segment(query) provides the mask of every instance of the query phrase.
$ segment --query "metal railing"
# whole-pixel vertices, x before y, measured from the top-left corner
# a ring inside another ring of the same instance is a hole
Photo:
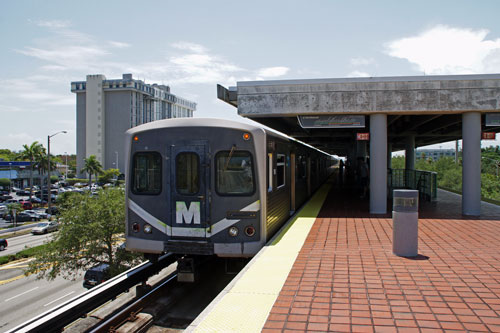
[[[171,254],[167,254],[159,258],[158,263],[145,262],[105,282],[70,300],[59,305],[48,311],[37,316],[14,328],[7,332],[61,332],[66,326],[114,297],[140,283],[152,275],[157,273],[162,269],[175,261],[175,256]]]
[[[388,177],[389,195],[392,196],[392,190],[397,189],[411,189],[418,190],[419,192],[420,199],[427,201],[433,201],[437,200],[437,173],[433,172],[417,170],[401,169],[388,169]]]

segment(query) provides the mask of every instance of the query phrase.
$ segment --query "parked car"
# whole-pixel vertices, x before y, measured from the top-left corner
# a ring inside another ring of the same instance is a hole
[[[46,234],[49,232],[57,231],[59,227],[59,226],[58,222],[54,221],[50,221],[52,222],[42,222],[37,224],[31,231],[32,234]]]
[[[20,190],[16,192],[16,195],[21,196],[28,196],[30,195],[30,191],[29,190],[25,191],[27,190]]]
[[[5,194],[4,195],[0,195],[0,202],[3,202],[7,200],[12,199],[12,196]]]
[[[40,219],[46,219],[48,218],[48,214],[44,211],[46,210],[42,208],[43,209],[36,209],[35,211],[37,215],[38,215]]]
[[[29,201],[33,203],[39,204],[46,203],[45,201],[41,200],[41,199],[36,197],[32,197]]]
[[[7,249],[8,243],[6,239],[0,239],[0,251],[3,251],[6,247]]]
[[[8,210],[8,208],[4,205],[0,205],[0,218],[3,218],[6,214],[7,216]]]
[[[111,277],[109,273],[109,265],[104,263],[95,266],[87,270],[84,276],[83,287],[89,289],[104,282],[110,278]]]
[[[19,212],[21,213],[16,214],[16,222],[22,222],[33,221],[33,219],[30,215],[23,212]],[[4,217],[4,219],[7,221],[14,222],[12,216],[9,214]]]
[[[50,212],[48,208],[44,211],[48,214],[53,215],[57,215],[59,212],[58,208],[55,206],[51,206]]]
[[[31,210],[25,210],[22,212],[31,216],[33,221],[39,221],[41,218],[37,211]]]
[[[27,210],[31,210],[33,207],[32,208],[32,203],[30,201],[22,200],[23,201],[19,201],[19,202],[21,205],[23,209]]]

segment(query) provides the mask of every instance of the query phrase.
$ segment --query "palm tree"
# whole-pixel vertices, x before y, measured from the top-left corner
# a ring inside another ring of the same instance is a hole
[[[40,161],[44,150],[43,146],[37,140],[29,146],[25,144],[23,146],[24,150],[18,154],[17,159],[22,160],[26,160],[30,161],[30,199],[32,198],[33,186],[33,169],[36,164]]]
[[[84,166],[81,172],[85,172],[88,173],[89,177],[89,188],[92,184],[91,182],[92,174],[95,174],[97,180],[97,176],[102,173],[103,169],[102,170],[102,166],[98,160],[97,160],[95,155],[90,155],[88,158],[84,159]]]

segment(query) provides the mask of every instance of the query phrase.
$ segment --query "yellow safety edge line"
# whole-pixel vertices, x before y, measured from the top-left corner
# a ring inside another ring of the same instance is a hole
[[[292,220],[288,222],[254,258],[243,270],[219,295],[200,316],[193,323],[185,332],[228,332],[239,331],[260,332],[277,298],[315,220],[331,188],[331,183],[327,182],[321,187],[296,215]],[[299,219],[298,229],[294,228],[300,235],[301,240],[297,242],[294,236],[290,235],[293,240],[284,241],[284,238],[288,238],[287,233]],[[295,247],[291,251],[286,247],[291,245]],[[259,290],[251,289],[255,287],[261,288]]]

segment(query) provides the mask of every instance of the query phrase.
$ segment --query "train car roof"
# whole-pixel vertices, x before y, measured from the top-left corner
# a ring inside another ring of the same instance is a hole
[[[156,129],[162,128],[181,127],[190,127],[194,126],[207,127],[218,127],[234,129],[253,130],[261,130],[262,127],[242,122],[230,120],[214,118],[171,118],[169,119],[159,120],[140,125],[132,128],[127,131],[127,133],[136,133]]]
[[[272,129],[264,127],[258,124],[253,124],[231,120],[215,118],[170,118],[151,122],[134,127],[125,132],[129,135],[133,135],[140,132],[162,128],[181,127],[190,127],[194,126],[207,127],[214,127],[254,131],[263,131],[267,134],[287,140],[298,142],[322,153],[333,157],[333,155],[328,154],[312,146]]]

